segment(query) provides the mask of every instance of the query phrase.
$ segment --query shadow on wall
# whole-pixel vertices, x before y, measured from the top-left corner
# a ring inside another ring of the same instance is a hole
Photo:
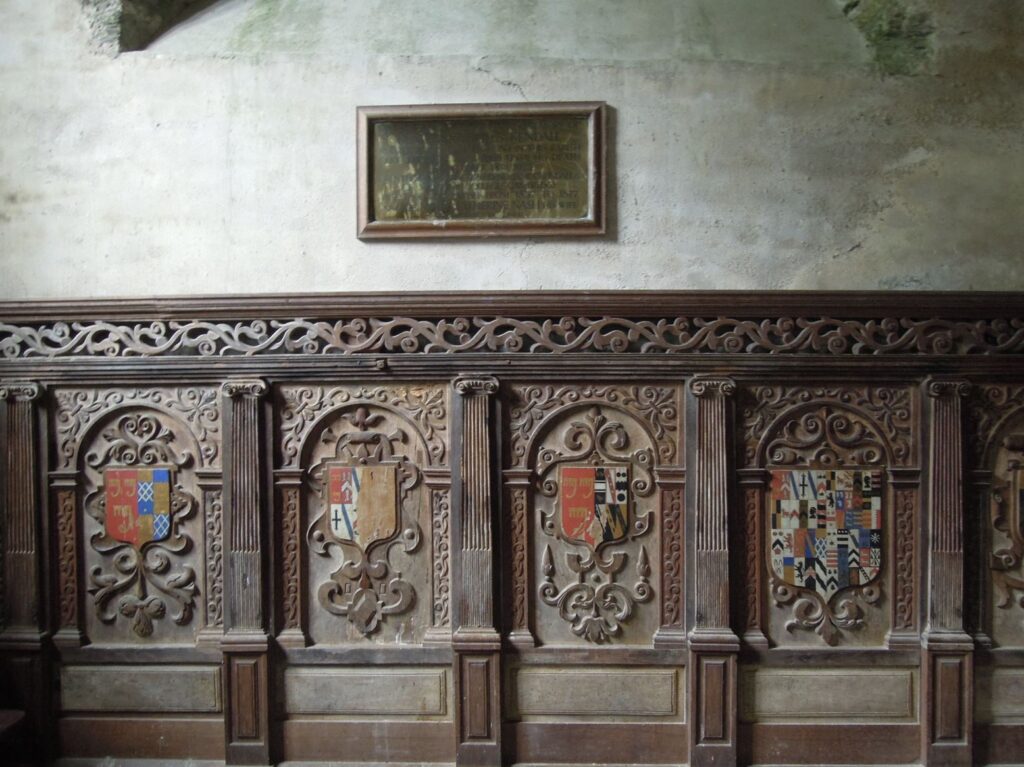
[[[89,21],[94,37],[101,47],[114,53],[144,50],[151,43],[166,31],[215,4],[219,0],[83,0],[83,4],[90,17]]]

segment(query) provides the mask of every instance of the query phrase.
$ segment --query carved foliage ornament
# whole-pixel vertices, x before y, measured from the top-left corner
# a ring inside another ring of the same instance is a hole
[[[340,407],[359,404],[386,408],[405,417],[412,422],[428,445],[430,459],[433,464],[442,464],[446,459],[447,411],[444,390],[438,387],[392,386],[383,387],[347,388],[299,387],[288,386],[280,388],[283,401],[281,417],[281,451],[283,463],[286,467],[298,467],[300,459],[300,451],[311,431],[323,416]]]
[[[514,387],[512,391],[513,407],[511,413],[511,440],[514,465],[523,466],[532,441],[539,434],[544,423],[556,413],[568,406],[589,404],[618,406],[643,422],[657,443],[658,460],[662,463],[671,463],[676,459],[678,440],[678,407],[676,390],[669,387],[641,386],[564,386],[545,385],[537,386]]]
[[[131,405],[151,407],[169,414],[187,424],[199,443],[202,467],[219,466],[220,426],[220,396],[215,388],[182,387],[167,389],[103,390],[87,389],[61,390],[56,393],[57,406],[56,417],[58,437],[57,443],[60,468],[70,468],[74,463],[81,438],[90,425],[110,411]]]
[[[760,462],[781,465],[791,465],[803,462],[825,466],[852,465],[881,465],[890,459],[898,466],[911,465],[916,458],[913,438],[915,406],[911,390],[906,387],[880,387],[858,386],[845,387],[761,386],[744,392],[743,409],[745,464],[751,466]]]
[[[461,317],[433,320],[404,317],[362,318],[335,321],[303,319],[223,321],[185,320],[115,323],[103,321],[60,322],[23,325],[0,323],[0,352],[4,357],[119,356],[302,354],[514,352],[691,353],[803,353],[835,355],[895,354],[1011,354],[1024,352],[1024,322],[1021,318],[960,321],[887,317],[874,320],[845,320],[829,317],[791,317],[740,319],[719,316],[647,319],[567,317],[536,320],[507,317]]]
[[[310,472],[311,495],[319,499],[320,512],[307,529],[307,539],[312,552],[323,557],[341,554],[341,564],[316,592],[320,605],[332,614],[344,617],[365,636],[375,632],[387,615],[403,613],[412,607],[416,598],[415,588],[392,567],[389,555],[394,546],[412,554],[420,545],[421,531],[415,520],[416,491],[421,483],[421,472],[403,453],[411,436],[386,411],[361,405],[343,412],[334,427],[325,431],[321,440],[333,446],[333,458],[320,462]]]
[[[1015,435],[1006,440],[1007,446],[1017,454],[1008,462],[1009,480],[994,484],[992,494],[992,526],[1007,539],[1008,543],[993,550],[991,565],[993,582],[998,598],[997,606],[1006,609],[1016,602],[1020,607],[1024,607],[1024,573],[1021,566],[1024,561],[1024,435]]]
[[[90,570],[91,593],[98,618],[105,623],[113,623],[119,615],[129,619],[132,632],[143,638],[153,634],[155,620],[164,618],[169,607],[175,624],[184,625],[191,622],[197,590],[195,570],[180,563],[180,557],[193,549],[193,540],[181,529],[182,522],[196,514],[197,500],[175,479],[178,472],[192,463],[192,455],[175,449],[173,432],[155,415],[147,412],[132,412],[116,417],[102,433],[100,441],[84,458],[89,469],[103,472],[102,486],[86,495],[85,510],[102,527],[90,537],[91,546],[101,554],[112,559],[112,571],[97,565]]]
[[[569,624],[572,633],[594,643],[602,643],[621,633],[623,623],[629,619],[637,604],[652,600],[651,571],[646,545],[628,547],[624,545],[643,538],[650,530],[651,512],[637,512],[635,499],[651,497],[655,489],[652,475],[653,451],[647,447],[632,448],[630,434],[621,422],[609,420],[596,405],[572,418],[557,444],[539,449],[535,465],[538,493],[555,501],[549,510],[542,512],[541,529],[546,536],[565,543],[564,564],[572,576],[563,582],[550,543],[545,544],[541,562],[542,581],[537,594],[543,603],[557,609],[560,617]]]

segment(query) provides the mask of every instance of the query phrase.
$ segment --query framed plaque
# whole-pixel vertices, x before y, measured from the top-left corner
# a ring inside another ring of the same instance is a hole
[[[606,229],[605,104],[601,101],[519,104],[474,104],[359,107],[358,112],[358,235],[361,239],[546,235],[603,235]]]

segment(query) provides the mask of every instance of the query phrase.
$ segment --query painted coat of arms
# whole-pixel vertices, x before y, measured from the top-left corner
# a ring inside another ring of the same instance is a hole
[[[786,584],[816,592],[826,603],[838,592],[848,588],[865,586],[878,576],[882,567],[883,531],[881,500],[881,472],[868,470],[823,470],[796,469],[772,471],[770,496],[771,538],[770,563],[775,576]]]
[[[397,466],[380,464],[367,466],[329,466],[327,480],[328,507],[327,522],[330,533],[338,540],[353,543],[364,550],[372,542],[389,538],[396,532],[398,521]]]
[[[104,471],[104,483],[106,511],[105,524],[107,535],[117,541],[139,547],[151,541],[160,541],[166,539],[170,532],[171,494],[171,471],[166,468],[109,468]]]
[[[559,466],[559,479],[561,519],[562,532],[566,540],[583,543],[592,547],[605,543],[624,539],[628,530],[628,500],[629,478],[628,465],[613,466]]]

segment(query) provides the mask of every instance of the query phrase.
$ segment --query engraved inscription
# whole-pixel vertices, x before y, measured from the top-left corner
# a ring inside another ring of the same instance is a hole
[[[549,116],[472,119],[432,119],[377,121],[372,125],[373,204],[376,221],[413,221],[505,219],[580,219],[589,216],[589,180],[588,119],[583,116]]]

